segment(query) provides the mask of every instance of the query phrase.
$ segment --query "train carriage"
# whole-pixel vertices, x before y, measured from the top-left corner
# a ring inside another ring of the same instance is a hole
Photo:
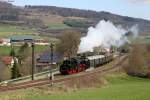
[[[72,74],[76,73],[81,72],[89,68],[90,67],[99,67],[99,66],[109,62],[113,59],[113,57],[110,53],[109,55],[99,55],[84,57],[77,57],[65,60],[63,62],[60,67],[60,70],[61,74]]]

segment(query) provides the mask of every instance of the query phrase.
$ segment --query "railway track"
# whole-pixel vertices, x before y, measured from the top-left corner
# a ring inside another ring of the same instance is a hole
[[[31,81],[22,83],[14,84],[2,87],[0,87],[0,92],[10,91],[20,89],[25,89],[27,88],[39,86],[51,84],[53,82],[54,84],[66,81],[76,77],[85,76],[89,74],[98,73],[103,73],[103,74],[108,72],[114,69],[119,67],[127,58],[127,56],[122,56],[121,58],[120,56],[120,61],[116,64],[113,66],[109,68],[102,67],[98,70],[94,70],[89,72],[84,72],[80,74],[73,75],[67,76],[57,77],[57,75],[54,81],[53,79],[53,81],[48,78],[47,78],[36,80]]]

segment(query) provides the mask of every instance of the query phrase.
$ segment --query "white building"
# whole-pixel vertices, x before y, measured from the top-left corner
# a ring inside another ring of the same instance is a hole
[[[0,46],[11,46],[10,39],[0,39]]]

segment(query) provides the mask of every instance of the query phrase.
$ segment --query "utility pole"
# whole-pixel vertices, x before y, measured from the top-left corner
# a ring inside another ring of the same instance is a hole
[[[51,64],[53,64],[53,48],[54,44],[52,43],[50,44],[51,54]]]
[[[34,49],[34,45],[35,47],[33,40],[31,45],[32,47],[32,80],[34,80],[34,73],[35,69],[34,71],[35,67],[35,60]]]
[[[53,75],[51,70],[53,69],[51,68],[53,64],[53,50],[54,44],[52,42],[50,45],[50,52],[51,50],[50,58],[51,56],[50,61],[51,59],[49,69],[50,73],[50,77],[49,78],[51,81],[51,87],[53,84]]]
[[[11,53],[13,48],[12,43],[12,37],[10,40],[11,49]],[[13,58],[14,60],[14,55]]]
[[[11,50],[12,48],[12,37],[10,40]]]

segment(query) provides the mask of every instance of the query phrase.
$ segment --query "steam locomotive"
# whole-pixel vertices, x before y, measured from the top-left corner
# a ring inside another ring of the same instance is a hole
[[[96,55],[90,56],[84,57],[86,56],[80,56],[68,59],[63,61],[61,65],[60,66],[60,73],[64,75],[68,75],[78,73],[83,71],[91,67],[97,67],[106,63],[111,62],[109,61],[113,60],[113,56],[112,54],[108,54],[106,55]]]

